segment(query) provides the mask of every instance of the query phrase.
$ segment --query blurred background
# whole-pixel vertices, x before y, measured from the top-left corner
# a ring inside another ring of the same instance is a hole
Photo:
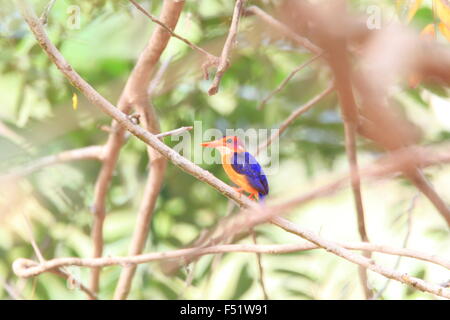
[[[160,61],[168,67],[156,88],[153,102],[160,119],[162,131],[192,125],[195,120],[202,121],[203,129],[214,128],[275,129],[295,109],[325,89],[331,76],[329,70],[316,61],[295,75],[284,89],[273,97],[262,110],[256,109],[262,100],[285,79],[294,68],[311,57],[310,53],[277,36],[256,17],[244,17],[241,21],[231,66],[224,75],[217,96],[207,96],[210,81],[201,79],[200,57],[181,41],[171,40]],[[0,171],[2,175],[42,157],[67,150],[105,143],[108,134],[100,128],[111,121],[72,87],[41,50],[11,0],[3,0],[0,9]],[[83,160],[45,167],[18,180],[0,184],[0,299],[85,299],[85,294],[74,289],[63,279],[48,273],[29,279],[21,279],[14,275],[10,264],[19,257],[35,259],[23,214],[30,218],[36,241],[46,259],[71,256],[90,258],[93,191],[100,165],[96,160]],[[47,30],[52,40],[79,74],[114,104],[155,25],[127,1],[87,0],[79,1],[57,0],[49,13]],[[289,198],[323,184],[348,169],[344,146],[343,128],[336,95],[332,93],[293,123],[279,140],[280,166],[277,173],[268,177],[271,191],[268,201]],[[373,242],[402,247],[408,234],[407,247],[449,257],[450,251],[450,234],[445,222],[426,198],[404,179],[398,178],[362,185],[369,237]],[[231,253],[218,256],[204,256],[194,265],[182,269],[174,276],[166,276],[157,262],[139,265],[129,298],[137,299],[261,299],[262,294],[258,281],[258,268],[255,254]],[[145,252],[179,249],[198,237],[201,231],[214,225],[230,211],[227,199],[212,188],[169,164],[154,214]],[[362,299],[363,295],[356,266],[324,251],[316,250],[307,252],[262,256],[266,284],[270,299]],[[148,171],[148,158],[145,145],[132,136],[123,147],[108,195],[105,225],[105,256],[126,255]],[[392,93],[395,105],[422,133],[421,144],[429,145],[450,139],[450,101],[447,88],[421,84],[412,89],[406,81],[399,81]],[[346,189],[332,196],[315,200],[290,212],[289,219],[331,240],[359,241],[351,189]],[[176,32],[218,56],[228,31],[234,3],[226,0],[187,0]],[[440,19],[433,11],[432,1],[366,1],[348,1],[354,10],[365,14],[373,4],[380,8],[383,24],[396,23],[407,24],[419,34],[428,25]],[[403,257],[396,269],[435,283],[442,283],[450,279],[448,269]],[[298,243],[300,239],[271,225],[263,225],[256,228],[259,244]],[[436,166],[424,171],[446,202],[450,203],[450,167]],[[392,280],[379,299],[436,299],[431,295],[416,291]],[[121,267],[106,267],[102,271],[100,299],[112,298]],[[383,153],[364,139],[357,143],[361,166],[370,163]],[[374,260],[390,268],[396,266],[398,257],[374,253]],[[377,292],[385,286],[387,279],[369,272],[369,283]],[[72,267],[67,269],[86,284],[89,277],[89,269]],[[159,15],[161,1],[139,1],[153,15]],[[219,165],[202,165],[220,179],[229,181]],[[280,1],[248,1],[270,12]],[[48,1],[34,0],[32,4],[39,15],[44,11]],[[436,40],[448,46],[445,31],[435,33]],[[75,109],[71,99],[76,93],[79,104]],[[186,282],[188,272],[193,272],[193,283]],[[249,237],[240,243],[253,243]],[[167,138],[165,143],[175,145]]]

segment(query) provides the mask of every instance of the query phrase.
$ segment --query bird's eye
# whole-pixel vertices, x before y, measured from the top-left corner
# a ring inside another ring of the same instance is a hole
[[[230,138],[225,141],[228,143],[232,143],[232,139]]]

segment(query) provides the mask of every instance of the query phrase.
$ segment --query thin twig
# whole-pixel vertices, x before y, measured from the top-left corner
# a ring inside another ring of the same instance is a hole
[[[416,168],[410,171],[405,170],[405,175],[428,199],[432,203],[436,209],[441,215],[446,222],[448,227],[450,227],[450,208],[433,186],[424,175],[423,171]]]
[[[270,221],[287,231],[298,235],[303,238],[321,247],[334,254],[358,265],[389,278],[411,286],[422,291],[430,293],[450,299],[450,290],[444,288],[438,285],[430,283],[404,273],[389,269],[377,264],[372,260],[357,254],[355,254],[336,243],[322,238],[310,231],[302,228],[280,217],[275,217]]]
[[[9,295],[12,299],[17,300],[25,300],[25,299],[16,287],[11,284],[7,282],[8,281],[1,276],[0,277],[0,283],[4,289]]]
[[[420,193],[414,196],[411,201],[408,209],[407,210],[407,231],[404,238],[402,246],[402,248],[407,248],[407,246],[412,230],[412,214],[414,209],[416,205],[417,200],[420,194]],[[377,293],[373,298],[373,300],[376,300],[383,296],[383,294],[387,289],[391,281],[391,279],[387,279],[384,285]],[[399,268],[401,260],[401,256],[398,256],[395,264],[393,268],[395,271]]]
[[[30,163],[23,166],[24,167],[15,168],[5,175],[0,177],[3,181],[3,179],[21,177],[28,175],[45,167],[66,162],[89,159],[101,160],[102,152],[102,146],[91,146],[72,150],[63,151],[57,154],[48,156],[35,160]]]
[[[192,243],[187,247],[206,247],[211,246],[217,244],[210,240],[214,231],[206,229],[207,230],[203,230],[199,237]],[[206,283],[210,283],[211,279],[212,279],[215,272],[221,261],[223,254],[219,253],[214,256],[211,263],[210,271],[207,276]],[[174,274],[179,268],[180,264],[176,261],[166,261],[161,264],[161,267],[164,268],[164,273],[169,276]],[[183,260],[185,267],[192,266],[188,273],[192,273],[196,266],[198,262],[199,257],[191,256]],[[236,205],[231,200],[227,200],[227,207],[226,211],[224,215],[226,217],[231,215]],[[231,238],[229,242],[234,241]],[[224,241],[228,242],[229,238]],[[207,243],[204,242],[206,239]]]
[[[181,134],[187,131],[189,131],[193,129],[193,127],[191,126],[186,126],[184,127],[180,127],[180,128],[165,132],[161,133],[155,135],[155,137],[160,138],[160,139],[167,136],[173,136]]]
[[[195,240],[188,244],[187,247],[204,247],[213,246],[219,243],[213,237],[216,230],[217,225],[210,229],[204,229]],[[166,261],[162,263],[161,268],[166,275],[169,276],[174,275],[179,268],[181,264],[177,261]],[[217,266],[218,266],[222,256],[221,254],[217,254],[214,258],[211,264],[211,272],[209,273],[207,283],[211,280]],[[235,203],[231,200],[228,200],[225,214],[223,216],[226,218],[230,217],[235,207]],[[196,257],[192,256],[183,260],[183,265],[188,265],[192,263],[196,263],[197,261]],[[235,239],[224,239],[222,243],[231,243]]]
[[[174,32],[167,32],[175,29],[182,11],[184,5],[184,1],[177,1],[171,0],[164,2],[161,14],[161,22],[154,32],[158,37],[152,37],[140,57],[136,65],[137,72],[132,74],[137,76],[145,74],[145,77],[141,77],[140,81],[130,88],[130,93],[137,111],[141,116],[144,128],[155,137],[160,133],[160,124],[155,110],[150,100],[151,96],[149,90],[152,73],[157,61]],[[142,199],[138,210],[136,222],[131,241],[129,251],[129,255],[136,255],[141,253],[144,249],[157,199],[164,180],[164,176],[167,164],[167,159],[160,154],[156,149],[148,144],[147,149],[150,167]],[[126,299],[131,288],[132,281],[136,270],[135,266],[130,266],[122,269],[114,295],[114,299]],[[157,39],[163,46],[155,58],[154,49],[155,44],[152,39]],[[183,132],[186,128],[179,130],[176,132]],[[138,5],[133,1],[133,5]]]
[[[178,300],[186,298],[185,297],[186,293],[191,286],[194,278],[195,270],[197,264],[195,262],[185,266],[185,267],[187,271],[186,279],[184,285],[184,287],[178,298]]]
[[[74,278],[70,273],[60,267],[50,270],[51,272],[73,282],[79,289],[85,292],[90,299],[97,299],[96,295],[83,285],[79,280]],[[30,220],[26,214],[22,212],[23,217],[25,222],[27,231],[29,238],[29,240],[38,259],[40,264],[44,264],[47,262],[35,240]]]
[[[263,108],[272,97],[284,89],[290,80],[300,71],[306,67],[317,59],[323,55],[324,54],[317,54],[308,60],[297,67],[279,84],[276,89],[269,93],[267,97],[263,99],[257,109],[260,110]]]
[[[33,161],[25,166],[13,169],[6,174],[0,177],[0,181],[8,179],[26,176],[44,168],[50,166],[57,164],[74,161],[90,159],[101,161],[103,156],[102,149],[103,151],[103,146],[90,146],[77,149],[63,151],[57,154],[43,157]],[[187,131],[192,130],[193,126],[185,126],[155,135],[156,137],[161,138],[168,136],[173,136],[181,134]]]
[[[218,91],[221,79],[228,68],[229,68],[231,51],[235,44],[238,31],[239,23],[244,7],[245,1],[247,0],[236,0],[232,20],[228,34],[223,48],[221,54],[215,76],[211,85],[209,89],[208,88],[208,93],[210,96],[216,94]]]
[[[166,32],[166,28],[170,29],[175,27],[185,1],[179,1],[169,0],[165,1],[161,13],[161,17],[163,26],[159,26],[154,30],[146,48],[141,54],[127,82],[118,102],[118,107],[121,112],[128,113],[136,105],[141,104],[143,99],[148,95],[144,94],[147,90],[152,76],[152,72],[158,61],[170,38],[170,34]],[[124,134],[125,130],[120,124],[114,121],[112,127],[112,132],[109,136],[104,151],[104,161],[96,183],[94,197],[94,221],[92,231],[92,235],[94,248],[93,257],[101,256],[103,249],[103,224],[105,217],[105,205],[107,192],[118,158],[120,150],[125,138]],[[93,269],[91,275],[91,287],[94,292],[98,292],[100,269]]]
[[[351,81],[350,64],[346,49],[346,42],[339,39],[335,39],[327,33],[324,37],[329,46],[327,49],[329,52],[329,63],[334,75],[336,88],[340,103],[341,112],[344,124],[345,136],[345,148],[350,169],[352,190],[356,212],[358,227],[358,231],[362,241],[369,242],[369,238],[366,229],[360,179],[356,146],[356,130],[359,124],[359,112],[353,92]],[[366,299],[372,298],[372,291],[369,287],[368,281],[367,272],[364,268],[360,267],[359,270],[361,282],[363,287]],[[365,253],[365,258],[370,259],[370,253]]]
[[[162,78],[165,73],[170,65],[171,62],[174,57],[175,56],[171,56],[164,61],[162,63],[149,85],[148,92],[148,96],[152,97],[154,95],[158,85],[160,85],[161,81]]]
[[[44,258],[42,253],[39,248],[34,238],[34,237],[31,224],[28,217],[25,213],[22,212],[22,215],[24,219],[26,225],[26,229],[29,237],[29,240],[38,259],[41,264],[45,262],[45,258]]]
[[[205,170],[197,166],[164,144],[152,134],[132,122],[123,112],[116,108],[76,73],[48,38],[38,19],[30,7],[22,0],[18,0],[22,14],[43,49],[60,70],[86,97],[92,103],[114,119],[122,126],[149,145],[153,147],[179,167],[198,179],[208,184],[227,197],[249,210],[253,210],[256,214],[246,217],[253,219],[257,222],[280,214],[280,210],[313,198],[318,195],[311,194],[289,201],[282,206],[259,217],[262,212],[261,207],[249,200],[241,197],[239,193]],[[324,241],[320,238],[291,225],[289,221],[276,216],[270,220],[289,232],[303,236],[308,240],[356,264],[365,266],[375,272],[430,293],[450,298],[449,290],[433,285],[407,275],[392,271],[374,264],[369,260],[361,256],[352,254],[348,250],[343,251],[336,244]],[[385,164],[381,167],[373,168],[371,174],[389,173],[396,171],[407,163],[412,163],[424,165],[433,161],[442,161],[442,158],[449,159],[449,155],[444,152],[440,154],[424,154],[402,158],[403,162],[396,161],[387,168]],[[328,194],[342,185],[343,181],[338,181],[321,189],[320,193]],[[16,266],[20,266],[20,262]]]
[[[193,253],[198,256],[236,252],[247,253],[274,254],[281,254],[311,250],[320,249],[321,246],[308,242],[296,244],[261,245],[247,244],[233,244],[217,245],[201,248],[195,247],[162,252],[155,252],[126,257],[77,258],[77,257],[56,258],[45,262],[41,264],[31,260],[20,258],[16,260],[13,265],[14,272],[20,277],[29,278],[59,267],[75,266],[92,268],[93,267],[104,267],[117,265],[120,266],[130,264],[142,264],[155,261],[179,259],[188,256]],[[388,245],[371,243],[357,242],[336,242],[340,246],[349,250],[377,252],[390,255],[401,256],[421,260],[435,264],[450,270],[450,260],[430,253],[404,248],[393,247]]]
[[[362,241],[366,242],[370,242],[367,234],[364,214],[364,210],[361,192],[361,185],[358,164],[356,146],[356,131],[354,122],[344,121],[345,137],[345,141],[346,151],[350,167],[351,179],[351,185],[355,204],[359,234]],[[369,286],[367,272],[364,268],[360,267],[359,270],[360,276],[366,299],[372,299],[373,293]],[[372,258],[369,252],[365,252],[364,256],[368,259]]]
[[[258,154],[265,149],[288,128],[290,124],[300,116],[308,111],[317,103],[333,91],[334,87],[333,83],[329,83],[331,84],[322,92],[303,105],[299,107],[291,113],[287,119],[282,123],[277,131],[272,134],[270,138],[258,147],[256,154]]]
[[[48,17],[53,6],[56,1],[57,0],[50,0],[46,6],[40,18],[41,22],[44,26],[46,26],[48,22]]]
[[[271,27],[271,28],[276,30],[293,41],[299,45],[304,47],[314,54],[322,54],[323,50],[317,46],[307,39],[301,36],[294,32],[286,25],[264,11],[260,8],[256,6],[252,6],[244,10],[248,13],[251,13],[256,15]]]
[[[269,296],[268,296],[265,284],[264,277],[264,268],[263,268],[261,255],[260,253],[256,253],[256,256],[259,274],[259,281],[263,294],[264,300],[269,300]],[[252,228],[250,232],[251,233],[252,239],[254,244],[257,245],[257,240],[256,233]]]
[[[162,21],[158,19],[152,15],[135,1],[133,0],[129,0],[134,6],[151,20],[157,24],[170,34],[171,36],[180,40],[189,46],[189,47],[205,56],[206,60],[202,67],[206,79],[208,73],[207,69],[212,66],[218,65],[219,61],[218,57],[210,53],[204,49],[196,45],[187,39],[179,35],[172,30],[175,29],[168,26]]]

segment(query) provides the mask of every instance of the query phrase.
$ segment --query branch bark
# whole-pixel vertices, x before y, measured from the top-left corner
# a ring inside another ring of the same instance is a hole
[[[138,111],[142,116],[144,128],[156,136],[160,131],[160,127],[156,112],[149,101],[150,97],[148,89],[150,84],[152,72],[162,52],[165,48],[172,35],[179,18],[184,5],[184,1],[166,0],[163,5],[161,16],[161,20],[162,24],[158,24],[147,46],[142,53],[130,78],[133,83],[129,90],[133,103]],[[150,146],[146,149],[151,163],[142,201],[138,213],[129,251],[129,255],[137,255],[141,253],[144,248],[147,237],[154,208],[163,182],[167,161],[159,152]],[[125,299],[128,295],[134,275],[136,270],[135,266],[123,267],[114,295],[114,299]],[[132,0],[129,0],[139,8],[140,6]]]
[[[86,287],[77,279],[76,279],[68,272],[61,267],[57,267],[50,270],[49,271],[71,282],[77,286],[81,290],[86,293],[89,299],[97,299],[96,295],[90,289]],[[34,237],[32,228],[31,223],[27,215],[24,212],[23,215],[29,236],[29,240],[32,246],[36,256],[38,259],[40,264],[46,263],[47,260],[44,257],[39,247],[36,242]]]
[[[294,244],[261,245],[249,244],[239,244],[217,245],[201,248],[195,247],[162,252],[155,252],[126,257],[77,258],[73,257],[58,258],[38,263],[32,260],[20,258],[16,260],[13,265],[13,269],[16,275],[26,278],[37,276],[42,273],[47,272],[53,269],[67,266],[94,267],[120,266],[128,264],[141,264],[155,261],[181,259],[192,254],[198,256],[236,252],[245,253],[274,254],[280,254],[318,249],[323,247],[310,242],[304,242],[306,243]],[[399,248],[381,244],[358,242],[336,242],[339,246],[348,250],[367,251],[376,252],[390,255],[401,256],[429,262],[450,270],[450,260],[430,253],[404,248]]]
[[[8,179],[23,177],[49,166],[67,162],[83,160],[89,160],[89,159],[102,161],[103,151],[103,146],[94,146],[96,145],[76,149],[63,151],[57,154],[46,156],[35,160],[21,167],[14,168],[11,171],[0,177],[0,181],[4,181]],[[178,135],[193,128],[192,126],[187,126],[154,135],[158,138],[163,138],[167,136],[171,136]]]
[[[218,65],[215,76],[211,85],[208,91],[208,95],[213,95],[217,93],[219,88],[220,82],[225,72],[229,67],[230,63],[229,58],[230,60],[231,51],[235,44],[238,31],[239,23],[242,13],[244,8],[245,0],[236,0],[231,24],[228,35],[223,48]]]
[[[271,29],[274,29],[280,33],[293,41],[297,44],[305,48],[311,52],[317,55],[322,54],[323,50],[319,47],[314,44],[309,40],[299,35],[292,30],[285,24],[281,22],[260,8],[256,6],[251,6],[246,9],[246,12],[253,14],[259,17],[260,19],[271,27]]]
[[[297,234],[339,256],[352,262],[370,269],[385,276],[428,292],[450,298],[449,290],[433,285],[429,285],[423,281],[398,272],[394,272],[371,263],[369,259],[351,253],[332,242],[327,241],[301,228],[291,225],[289,221],[279,217],[273,218],[276,215],[295,205],[316,197],[318,193],[305,195],[287,202],[283,206],[271,207],[270,213],[261,214],[264,207],[240,196],[240,194],[207,171],[200,168],[167,146],[151,133],[133,123],[126,114],[116,108],[76,73],[48,38],[43,28],[35,14],[22,0],[18,0],[21,5],[21,11],[24,17],[42,48],[65,76],[86,96],[88,100],[114,119],[127,130],[149,145],[154,148],[180,168],[198,179],[208,184],[227,197],[249,210],[256,212],[258,219],[254,218],[256,222],[271,218],[271,222],[276,224],[288,231]],[[446,153],[430,156],[429,152],[424,155],[412,157],[410,153],[404,160],[407,164],[421,161],[421,165],[434,161],[449,160],[450,156]],[[371,174],[386,174],[397,170],[406,163],[395,163],[388,167],[385,164],[372,169]],[[343,184],[343,181],[338,181],[331,185],[319,189],[319,194],[328,194]],[[251,217],[247,216],[247,220]]]
[[[306,67],[317,59],[323,55],[324,54],[317,54],[311,58],[294,69],[277,87],[277,88],[272,91],[268,94],[266,98],[263,99],[257,108],[258,109],[260,110],[264,108],[264,107],[271,98],[275,95],[284,89],[290,80],[300,71]]]
[[[218,65],[220,60],[218,57],[210,53],[204,49],[198,46],[187,39],[174,32],[170,25],[167,25],[165,21],[158,19],[152,15],[141,6],[137,2],[133,0],[129,0],[134,6],[151,20],[156,23],[173,37],[177,38],[189,46],[189,47],[203,55],[206,59],[202,65],[202,69],[205,79],[208,79],[208,71],[209,67]]]
[[[345,39],[330,37],[327,33],[324,43],[328,44],[327,50],[330,52],[328,59],[335,78],[336,87],[340,103],[341,112],[344,124],[345,136],[345,147],[349,164],[351,176],[351,183],[357,218],[358,231],[362,241],[370,243],[366,228],[360,182],[356,145],[356,129],[359,124],[359,114],[350,80],[350,63],[346,51],[347,44]],[[361,267],[359,268],[360,278],[366,299],[372,298],[372,292],[369,287],[367,273],[365,269]],[[365,253],[365,257],[370,259],[370,253]]]
[[[126,84],[118,103],[118,107],[122,111],[128,114],[133,106],[140,106],[146,104],[148,96],[147,92],[153,71],[157,63],[171,36],[170,30],[174,29],[185,1],[165,0],[163,5],[160,19],[161,19],[163,26],[158,26],[153,33],[149,41],[147,46],[141,54]],[[117,161],[120,150],[124,140],[124,133],[125,129],[116,122],[112,125],[113,131],[109,138],[105,148],[104,162],[99,175],[95,188],[94,205],[95,215],[92,233],[94,248],[93,256],[97,257],[102,255],[103,247],[103,224],[105,217],[105,205],[107,190],[110,184]],[[162,182],[162,178],[154,179],[160,170],[162,177],[165,167],[162,160],[157,161],[156,156],[151,175],[154,186],[154,190],[158,193]],[[92,291],[97,292],[99,284],[100,269],[92,269],[91,286]],[[145,120],[145,124],[153,123],[151,127],[147,127],[154,133],[158,133],[159,129],[157,121],[153,122],[148,113],[141,108],[139,112],[144,113]],[[148,210],[153,208],[149,205]],[[152,187],[148,186],[146,190]]]
[[[268,147],[278,137],[288,128],[290,124],[294,121],[300,116],[308,111],[317,103],[331,93],[334,89],[334,84],[331,82],[327,88],[305,104],[299,107],[291,113],[287,119],[282,123],[277,131],[266,141],[258,147],[257,154]]]
[[[262,263],[262,259],[261,254],[257,252],[256,254],[256,258],[258,267],[259,275],[259,280],[264,299],[265,300],[269,300],[269,298],[266,287],[264,277],[265,272]],[[256,232],[252,229],[250,233],[253,241],[254,245],[257,245],[257,239]]]
[[[319,246],[336,255],[367,269],[382,275],[390,279],[395,280],[413,287],[422,291],[430,293],[450,299],[450,290],[446,289],[442,287],[408,275],[408,274],[389,269],[382,266],[378,265],[372,260],[357,254],[355,254],[336,243],[322,238],[310,231],[299,227],[285,219],[279,217],[275,217],[270,221],[287,231],[298,235],[303,238]]]
[[[16,168],[12,170],[8,173],[0,178],[5,179],[22,177],[28,175],[45,167],[61,163],[79,160],[91,159],[98,160],[102,160],[102,146],[91,146],[87,147],[64,151],[54,155],[50,155],[36,160],[22,167]]]

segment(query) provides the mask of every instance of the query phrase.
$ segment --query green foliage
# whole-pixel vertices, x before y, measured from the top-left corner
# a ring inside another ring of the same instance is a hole
[[[164,131],[192,124],[201,119],[203,129],[252,128],[276,128],[296,109],[326,88],[330,74],[318,64],[313,64],[300,72],[260,111],[255,108],[296,67],[311,57],[307,52],[256,28],[255,18],[246,18],[242,24],[231,66],[224,75],[218,95],[210,97],[206,93],[211,81],[201,80],[200,63],[192,51],[176,39],[172,40],[162,60],[172,59],[153,100]],[[81,96],[50,62],[31,36],[12,3],[8,0],[0,10],[0,95],[2,99],[0,121],[20,138],[0,135],[0,171],[5,172],[12,168],[60,151],[105,143],[108,134],[99,129],[101,125],[110,125],[110,120]],[[36,240],[46,258],[73,256],[91,257],[92,201],[99,163],[88,160],[55,165],[33,173],[17,186],[0,190],[0,278],[19,288],[26,299],[81,299],[85,297],[79,290],[69,290],[65,281],[51,274],[40,275],[36,280],[18,280],[9,267],[19,257],[35,258],[20,212],[26,213],[31,219]],[[67,1],[57,1],[49,14],[47,29],[53,41],[76,70],[109,101],[115,103],[138,56],[155,26],[126,1]],[[270,176],[271,196],[281,198],[310,190],[313,181],[345,167],[344,137],[336,95],[332,94],[294,122],[281,137],[279,174]],[[187,271],[183,269],[174,276],[165,276],[157,262],[138,267],[130,298],[142,299],[215,298],[245,299],[261,297],[255,256],[251,254],[226,254],[217,268],[210,257],[203,257],[196,263],[192,284],[186,285]],[[210,187],[169,164],[153,218],[145,252],[175,249],[188,245],[206,228],[214,226],[227,212],[227,200]],[[270,298],[314,299],[338,297],[350,276],[354,287],[358,282],[354,270],[343,272],[339,266],[349,266],[334,257],[314,253],[294,253],[276,256],[263,256]],[[104,229],[105,255],[126,255],[148,172],[148,158],[145,146],[132,136],[123,148],[107,199],[107,215]],[[217,54],[226,36],[233,7],[231,1],[210,0],[198,2],[188,0],[176,31]],[[350,232],[357,241],[352,209],[342,203],[352,202],[346,193],[297,210],[292,216],[318,230],[327,224],[330,239],[337,233],[345,238]],[[422,86],[418,89],[406,89],[418,109],[401,100],[401,107],[419,110],[429,119],[434,119],[426,95],[431,93],[448,98],[445,88]],[[111,298],[120,272],[119,266],[103,269],[100,298]],[[376,238],[382,242],[397,238],[398,229],[405,228],[405,224],[391,226],[392,221],[384,216],[391,201],[378,212],[370,212],[371,219],[385,219],[390,222]],[[262,243],[282,243],[299,241],[269,226],[261,226],[257,239]],[[436,243],[448,241],[448,231],[436,227],[441,221],[425,223],[422,231]],[[81,14],[81,29],[69,28],[67,10],[70,5],[79,5]],[[435,133],[427,142],[449,140],[449,126],[433,121]],[[412,23],[419,28],[431,22],[430,7],[418,10]],[[407,289],[399,295],[395,288],[386,294],[393,298],[430,297]],[[155,15],[159,13],[161,1],[140,1]],[[407,199],[415,193],[411,186],[391,187]],[[223,180],[227,179],[219,165],[201,165]],[[361,144],[360,151],[364,159],[377,153],[372,146]],[[86,284],[90,271],[73,268],[74,273]],[[419,215],[424,219],[436,213],[425,203]],[[35,10],[40,13],[44,10],[47,0],[33,1]],[[361,297],[357,288],[343,293],[342,298]],[[79,96],[79,107],[75,112],[70,101],[74,92]],[[427,277],[429,273],[412,265],[418,276]],[[0,299],[9,299],[8,293],[0,287]],[[393,209],[396,213],[403,212],[406,206],[402,204]],[[165,142],[171,147],[177,144],[166,137]],[[328,278],[333,271],[337,280]],[[384,282],[376,279],[377,287]]]

